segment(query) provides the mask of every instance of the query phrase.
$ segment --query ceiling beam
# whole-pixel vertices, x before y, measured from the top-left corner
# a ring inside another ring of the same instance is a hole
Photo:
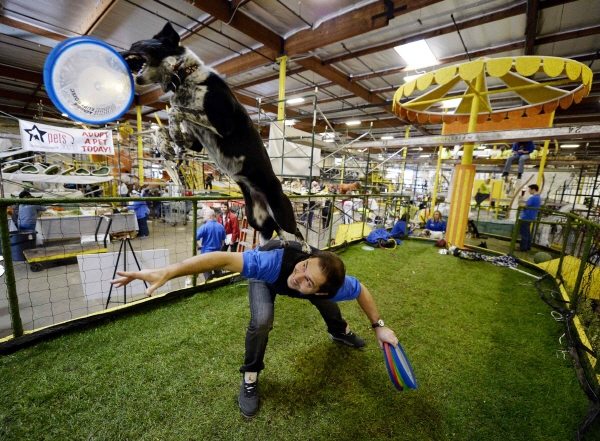
[[[120,0],[97,0],[96,4],[77,30],[76,33],[80,35],[90,35],[114,7],[118,2]]]
[[[36,96],[35,94],[31,95],[21,93],[7,90],[2,90],[2,98],[10,100],[21,101],[26,103],[30,103],[31,101],[35,101],[36,103],[41,101],[43,105],[53,106],[52,102],[49,98],[45,97]]]
[[[538,12],[538,8],[539,4],[538,0],[527,0],[526,15],[525,43],[525,48],[524,55],[529,56],[534,55],[535,39],[537,32]]]
[[[351,52],[338,57],[334,57],[324,60],[323,63],[327,65],[375,53],[394,48],[394,47],[416,41],[440,36],[456,32],[456,28],[453,23],[449,25],[437,28],[430,31],[424,32],[383,44]],[[461,21],[457,23],[458,30],[461,30],[485,24],[504,19],[525,13],[525,4],[520,4],[515,6],[500,9],[476,18]]]
[[[276,58],[280,55],[276,50],[266,47],[261,47],[261,48],[248,52],[242,55],[228,60],[213,66],[212,67],[223,76],[227,77],[263,66],[267,64],[276,63]]]
[[[16,79],[22,81],[38,84],[43,83],[43,75],[40,73],[16,67],[7,65],[0,65],[0,76],[12,79]]]
[[[388,19],[385,15],[375,19],[374,16],[386,13],[386,2],[378,1],[321,23],[316,29],[308,29],[302,30],[291,36],[285,42],[285,52],[289,55],[304,53],[335,43],[364,34],[368,32],[388,26]],[[405,14],[414,12],[420,9],[437,3],[442,0],[413,0],[409,1],[399,0],[393,0],[394,8],[405,7],[401,11],[394,13],[394,18]]]
[[[536,46],[546,44],[577,38],[596,35],[600,33],[600,25],[583,28],[559,32],[536,38],[535,43]]]
[[[198,2],[195,0],[185,0],[186,2],[218,19],[222,22],[243,33],[257,41],[262,43],[268,47],[275,50],[279,53],[283,53],[284,42],[283,38],[271,30],[248,17],[243,12],[243,8],[231,9],[230,4],[227,0],[215,0]]]
[[[52,40],[61,42],[67,39],[69,37],[62,35],[58,34],[45,29],[40,28],[21,21],[16,20],[5,16],[0,16],[0,23],[29,33],[47,38]]]

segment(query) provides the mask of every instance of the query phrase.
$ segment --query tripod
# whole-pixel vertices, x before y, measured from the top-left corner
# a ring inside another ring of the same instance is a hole
[[[127,272],[127,253],[126,244],[128,244],[138,269],[141,270],[141,266],[137,258],[134,250],[131,244],[129,236],[122,238],[112,278],[113,279],[115,278],[121,256],[123,254],[123,270]],[[105,309],[107,309],[110,302],[113,288],[113,285],[111,284]],[[126,299],[127,285],[123,286],[124,292],[124,299],[123,304],[126,304]],[[145,288],[148,288],[148,284],[144,281]],[[125,253],[122,252],[125,247]]]

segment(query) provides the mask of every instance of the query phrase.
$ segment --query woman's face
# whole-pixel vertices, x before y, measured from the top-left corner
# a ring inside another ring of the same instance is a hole
[[[440,213],[436,211],[435,213],[434,211],[434,219],[435,221],[439,221],[441,218],[441,217]]]

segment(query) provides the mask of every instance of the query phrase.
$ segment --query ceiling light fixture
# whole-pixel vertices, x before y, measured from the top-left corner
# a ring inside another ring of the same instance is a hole
[[[286,126],[290,126],[294,125],[297,121],[293,119],[285,119],[284,121],[284,125]]]
[[[442,108],[456,108],[459,106],[462,99],[463,98],[454,98],[456,99],[451,99],[442,101]]]
[[[287,100],[287,103],[291,105],[301,103],[305,101],[305,99],[300,97],[296,97],[298,98],[292,98]]]
[[[420,40],[395,47],[396,52],[406,61],[411,70],[422,68],[434,65],[437,63],[437,59],[429,47],[425,40]]]
[[[422,158],[427,158],[431,156],[428,154],[422,154],[420,155],[418,156]]]
[[[346,125],[350,126],[357,125],[361,124],[361,121],[357,120],[350,120],[352,121],[348,121],[347,120]]]
[[[420,74],[416,74],[418,75],[408,75],[403,78],[403,79],[405,82],[409,82],[416,79],[422,75]]]
[[[383,136],[379,139],[383,140],[387,140],[394,139],[394,137],[393,136],[389,136],[385,135],[387,136]]]
[[[579,146],[579,144],[564,144],[559,147],[563,148],[578,148]]]

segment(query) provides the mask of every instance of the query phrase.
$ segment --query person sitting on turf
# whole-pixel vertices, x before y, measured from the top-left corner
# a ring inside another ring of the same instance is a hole
[[[408,214],[409,213],[404,213],[399,220],[395,224],[392,229],[391,234],[392,238],[400,238],[405,235],[409,234],[410,228],[407,228]]]
[[[434,213],[433,218],[428,219],[426,223],[424,232],[425,236],[430,236],[433,238],[441,238],[446,230],[446,221],[442,219],[441,211],[437,210]]]
[[[249,279],[249,300],[251,317],[246,336],[244,365],[239,370],[244,374],[237,402],[244,417],[254,416],[258,411],[258,375],[264,368],[263,362],[269,333],[273,326],[275,297],[279,294],[310,301],[320,312],[327,326],[331,339],[355,348],[365,347],[365,341],[351,332],[336,302],[355,299],[364,312],[376,334],[380,347],[386,342],[397,348],[398,339],[392,330],[384,326],[369,290],[355,278],[346,275],[343,261],[334,253],[315,249],[312,254],[303,253],[300,242],[292,242],[284,248],[279,240],[273,240],[260,247],[240,253],[216,252],[200,255],[157,269],[145,269],[138,272],[116,272],[120,277],[109,282],[118,288],[136,279],[148,281],[147,296],[172,278],[215,270],[238,272]]]
[[[526,160],[530,159],[530,155],[535,149],[535,144],[531,141],[520,141],[514,143],[512,149],[512,155],[508,157],[504,168],[502,176],[506,178],[509,174],[511,165],[514,161],[518,159],[518,172],[517,179],[521,179],[525,164]]]

